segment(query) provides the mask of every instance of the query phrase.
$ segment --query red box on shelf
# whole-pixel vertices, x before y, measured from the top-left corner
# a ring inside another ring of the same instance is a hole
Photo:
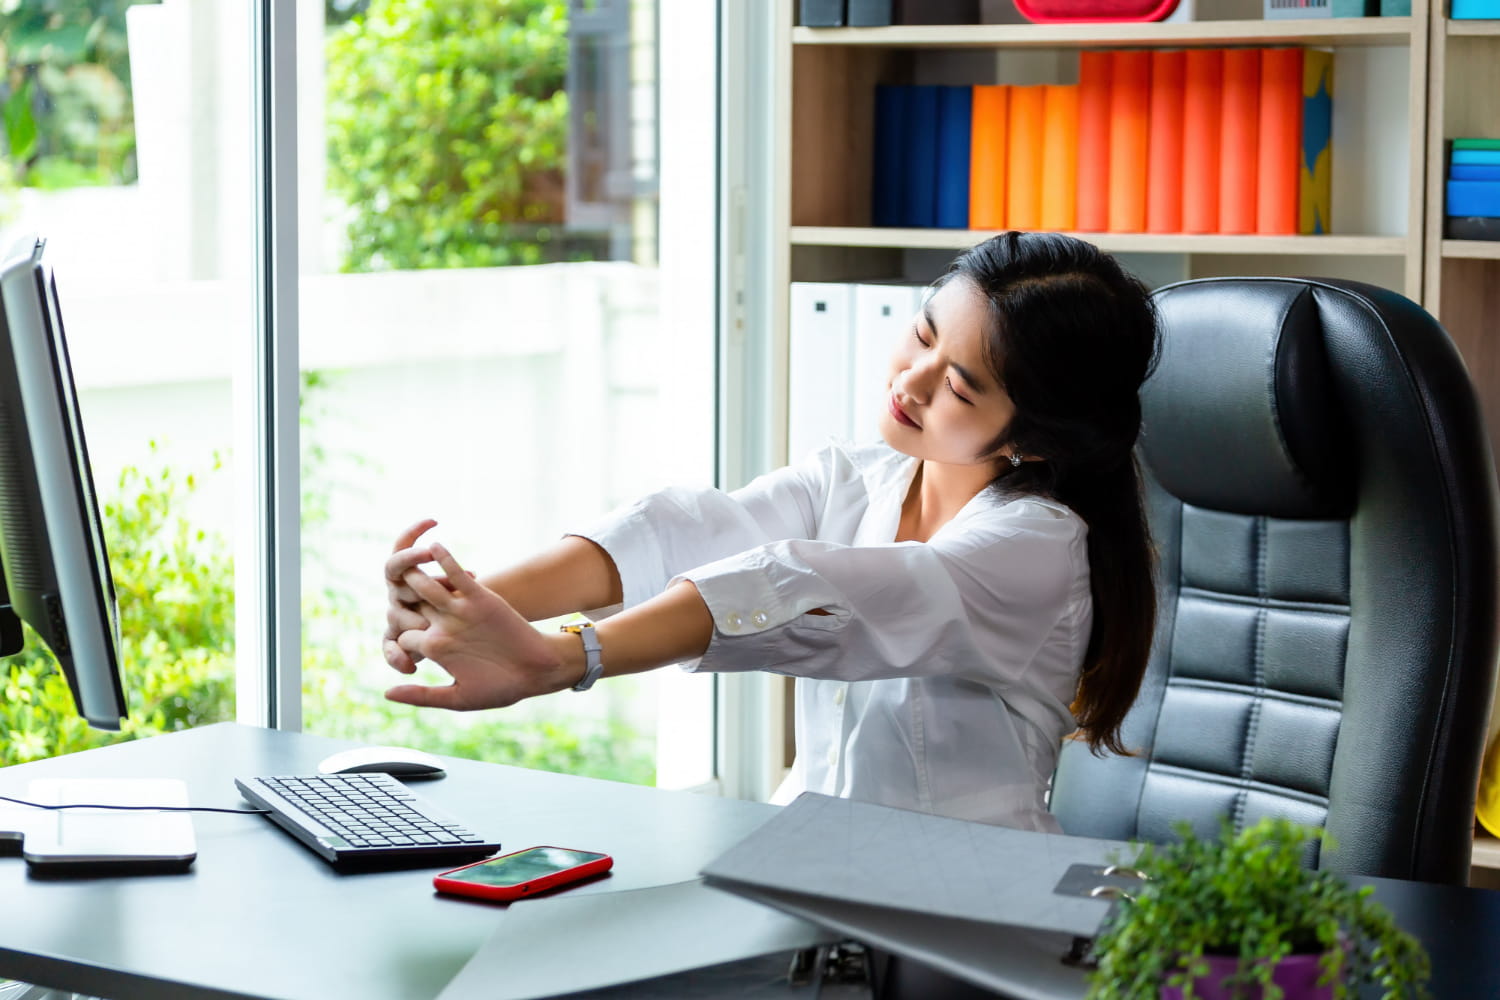
[[[1016,9],[1027,19],[1034,22],[1090,22],[1157,21],[1168,17],[1177,7],[1179,0],[1015,0]]]

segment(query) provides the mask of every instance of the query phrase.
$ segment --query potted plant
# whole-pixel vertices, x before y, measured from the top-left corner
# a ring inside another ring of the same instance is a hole
[[[1423,945],[1396,925],[1388,910],[1372,899],[1370,887],[1356,888],[1337,875],[1304,867],[1309,843],[1325,839],[1321,830],[1278,818],[1266,818],[1236,834],[1226,820],[1218,840],[1197,838],[1186,824],[1178,826],[1179,842],[1145,846],[1131,865],[1148,876],[1142,887],[1119,902],[1093,945],[1097,967],[1090,975],[1088,1000],[1170,1000],[1353,998],[1364,982],[1379,983],[1386,998],[1423,997],[1431,966]]]

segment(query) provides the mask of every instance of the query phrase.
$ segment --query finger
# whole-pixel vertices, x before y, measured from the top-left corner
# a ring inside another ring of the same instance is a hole
[[[432,561],[431,547],[413,547],[399,550],[387,558],[384,565],[384,573],[388,584],[398,585],[408,569]]]
[[[420,630],[429,627],[430,623],[427,618],[414,609],[402,606],[388,607],[386,637],[394,639],[402,632],[410,630]]]
[[[394,686],[385,692],[385,696],[389,701],[421,707],[446,708],[452,710],[463,710],[461,695],[456,685],[438,686],[429,686],[410,684]]]
[[[406,674],[414,673],[417,669],[416,662],[411,655],[401,648],[396,640],[388,638],[383,641],[383,651],[385,660],[393,669]]]
[[[432,559],[445,571],[447,584],[457,593],[468,594],[484,593],[485,589],[477,581],[474,575],[465,570],[443,545],[435,543],[430,547]]]
[[[435,519],[427,518],[419,521],[408,527],[397,539],[392,551],[396,552],[413,546],[418,538],[437,524]]]
[[[447,611],[451,606],[455,595],[448,588],[419,569],[412,568],[404,575],[404,583],[416,593],[420,601],[431,606],[439,611]]]

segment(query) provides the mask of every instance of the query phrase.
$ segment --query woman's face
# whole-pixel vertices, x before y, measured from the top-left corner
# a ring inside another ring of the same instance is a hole
[[[956,465],[993,465],[999,456],[980,454],[1010,422],[1016,408],[985,362],[983,346],[988,309],[984,298],[969,281],[958,277],[941,286],[914,319],[912,329],[896,344],[889,375],[887,401],[879,423],[883,438],[896,450],[921,459]]]

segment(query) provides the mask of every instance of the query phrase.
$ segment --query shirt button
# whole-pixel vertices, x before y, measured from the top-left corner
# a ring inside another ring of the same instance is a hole
[[[731,613],[724,619],[723,624],[725,631],[733,633],[740,631],[744,623],[742,617],[736,613]]]
[[[751,620],[755,626],[763,628],[769,623],[769,616],[764,610],[757,610],[751,616]]]
[[[830,747],[827,753],[827,761],[830,766],[837,766],[839,759],[838,747]]]
[[[846,696],[846,689],[843,687],[839,687],[834,693],[833,698],[834,704],[840,706],[844,703]]]

